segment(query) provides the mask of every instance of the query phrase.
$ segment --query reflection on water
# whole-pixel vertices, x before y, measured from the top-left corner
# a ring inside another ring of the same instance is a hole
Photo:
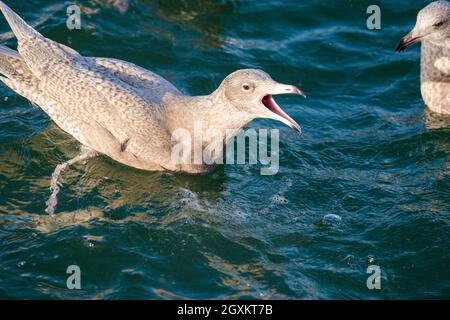
[[[31,217],[27,217],[29,220],[26,226],[34,229],[40,232],[49,233],[57,231],[61,229],[73,226],[83,226],[87,227],[91,222],[92,224],[92,219],[99,218],[103,216],[102,212],[98,209],[94,208],[90,208],[86,209],[82,209],[72,212],[67,212],[59,213],[55,216],[43,215],[34,215]]]
[[[107,209],[114,210],[124,206],[143,205],[165,201],[174,202],[178,196],[182,196],[182,201],[191,203],[195,201],[195,193],[206,191],[210,194],[213,202],[219,200],[225,177],[223,167],[211,175],[194,177],[186,175],[175,175],[171,173],[149,172],[134,169],[117,163],[106,157],[100,157],[71,166],[61,176],[62,192],[70,192],[82,196],[83,193],[95,193],[108,204]],[[79,146],[76,141],[53,124],[48,130],[39,133],[30,140],[28,145],[6,145],[0,155],[0,171],[4,178],[1,183],[6,185],[0,185],[5,193],[8,192],[6,183],[13,180],[22,173],[31,154],[37,155],[37,159],[33,159],[34,163],[29,163],[31,174],[36,174],[34,166],[38,166],[42,163],[46,163],[46,168],[38,168],[48,175],[37,178],[29,177],[32,181],[32,186],[23,186],[26,191],[30,188],[43,189],[49,188],[51,174],[56,165],[76,155],[79,151]],[[0,211],[9,212],[14,209],[5,204],[0,202]],[[44,197],[40,202],[46,202]],[[7,200],[5,196],[1,200]]]
[[[223,24],[233,13],[234,9],[238,6],[239,1],[235,0],[207,1],[207,0],[184,1],[171,0],[167,1],[157,1],[157,5],[154,9],[156,14],[162,19],[171,24],[180,25],[192,34],[189,38],[191,42],[191,46],[206,49],[223,45],[225,40],[225,35],[227,32]]]
[[[185,1],[173,0],[165,1],[123,0],[92,0],[90,6],[83,6],[83,12],[91,14],[99,13],[99,9],[94,9],[99,6],[106,8],[114,7],[118,9],[120,13],[128,19],[132,19],[134,13],[130,11],[130,6],[136,7],[136,10],[144,9],[153,11],[161,21],[145,21],[143,27],[151,33],[159,34],[173,41],[190,41],[189,45],[198,48],[208,49],[210,47],[220,46],[224,44],[226,31],[223,25],[227,18],[233,14],[233,10],[239,5],[239,1],[235,0],[212,1],[206,0]],[[174,29],[174,26],[180,26],[190,33],[188,38],[179,38]]]
[[[450,130],[450,115],[445,115],[439,114],[432,112],[429,108],[425,107],[424,112],[424,118],[426,127],[431,130],[436,129],[445,129]]]
[[[89,2],[95,3],[95,5],[99,5],[106,8],[113,7],[117,8],[121,14],[126,14],[129,9],[131,0],[92,0]]]

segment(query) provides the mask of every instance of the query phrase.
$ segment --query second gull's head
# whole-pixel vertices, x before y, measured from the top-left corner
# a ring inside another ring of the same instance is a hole
[[[436,44],[438,44],[450,39],[450,2],[446,1],[436,1],[431,3],[421,10],[418,14],[416,24],[412,31],[401,40],[397,46],[396,51],[404,51],[409,46],[415,43],[425,40],[429,40]]]

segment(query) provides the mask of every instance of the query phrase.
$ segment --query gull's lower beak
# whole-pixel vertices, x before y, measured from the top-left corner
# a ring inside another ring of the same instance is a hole
[[[395,50],[398,52],[402,52],[402,51],[406,50],[406,48],[420,41],[421,37],[417,37],[413,35],[413,32],[410,33],[401,39],[397,46]]]
[[[269,117],[275,120],[277,120],[285,124],[300,133],[301,129],[297,122],[291,118],[288,114],[286,114],[276,102],[273,98],[273,95],[288,94],[297,94],[302,96],[306,98],[306,95],[298,88],[296,86],[276,83],[271,86],[269,93],[263,97],[261,102],[270,112]]]

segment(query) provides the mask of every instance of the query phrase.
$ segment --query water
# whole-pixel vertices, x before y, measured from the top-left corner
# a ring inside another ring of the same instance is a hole
[[[64,173],[57,218],[49,219],[44,212],[51,174],[57,164],[78,154],[79,144],[55,126],[42,111],[1,85],[0,90],[0,298],[136,298],[140,299],[167,298],[345,298],[450,298],[450,227],[449,120],[426,113],[419,91],[419,46],[399,55],[392,52],[398,40],[413,26],[415,14],[427,1],[382,1],[382,31],[366,30],[366,9],[371,1],[149,1],[132,0],[128,11],[123,14],[108,1],[81,1],[83,30],[69,32],[65,26],[65,11],[70,2],[32,0],[7,2],[45,35],[71,46],[86,55],[113,57],[131,61],[161,74],[189,94],[206,94],[214,90],[224,76],[238,68],[262,68],[278,81],[299,85],[308,95],[307,101],[293,96],[276,98],[280,104],[304,128],[302,136],[274,121],[257,120],[247,127],[280,128],[280,172],[274,176],[260,176],[259,166],[223,166],[209,176],[183,176],[134,170],[103,157],[79,164]],[[66,289],[66,267],[79,264],[82,274],[82,291]],[[382,270],[381,290],[367,290],[368,265],[378,265]],[[3,19],[0,28],[2,43],[15,44]]]

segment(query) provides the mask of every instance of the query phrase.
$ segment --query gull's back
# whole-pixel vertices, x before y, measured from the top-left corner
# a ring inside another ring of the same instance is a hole
[[[83,57],[74,50],[44,37],[28,25],[0,0],[0,7],[18,40],[18,52],[0,46],[0,73],[4,75],[0,79],[11,88],[42,108],[61,128],[73,136],[83,144],[118,161],[138,168],[152,170],[165,169],[161,166],[170,156],[170,136],[163,124],[161,106],[165,97],[169,95],[182,95],[175,87],[163,78],[133,64],[115,59]]]

